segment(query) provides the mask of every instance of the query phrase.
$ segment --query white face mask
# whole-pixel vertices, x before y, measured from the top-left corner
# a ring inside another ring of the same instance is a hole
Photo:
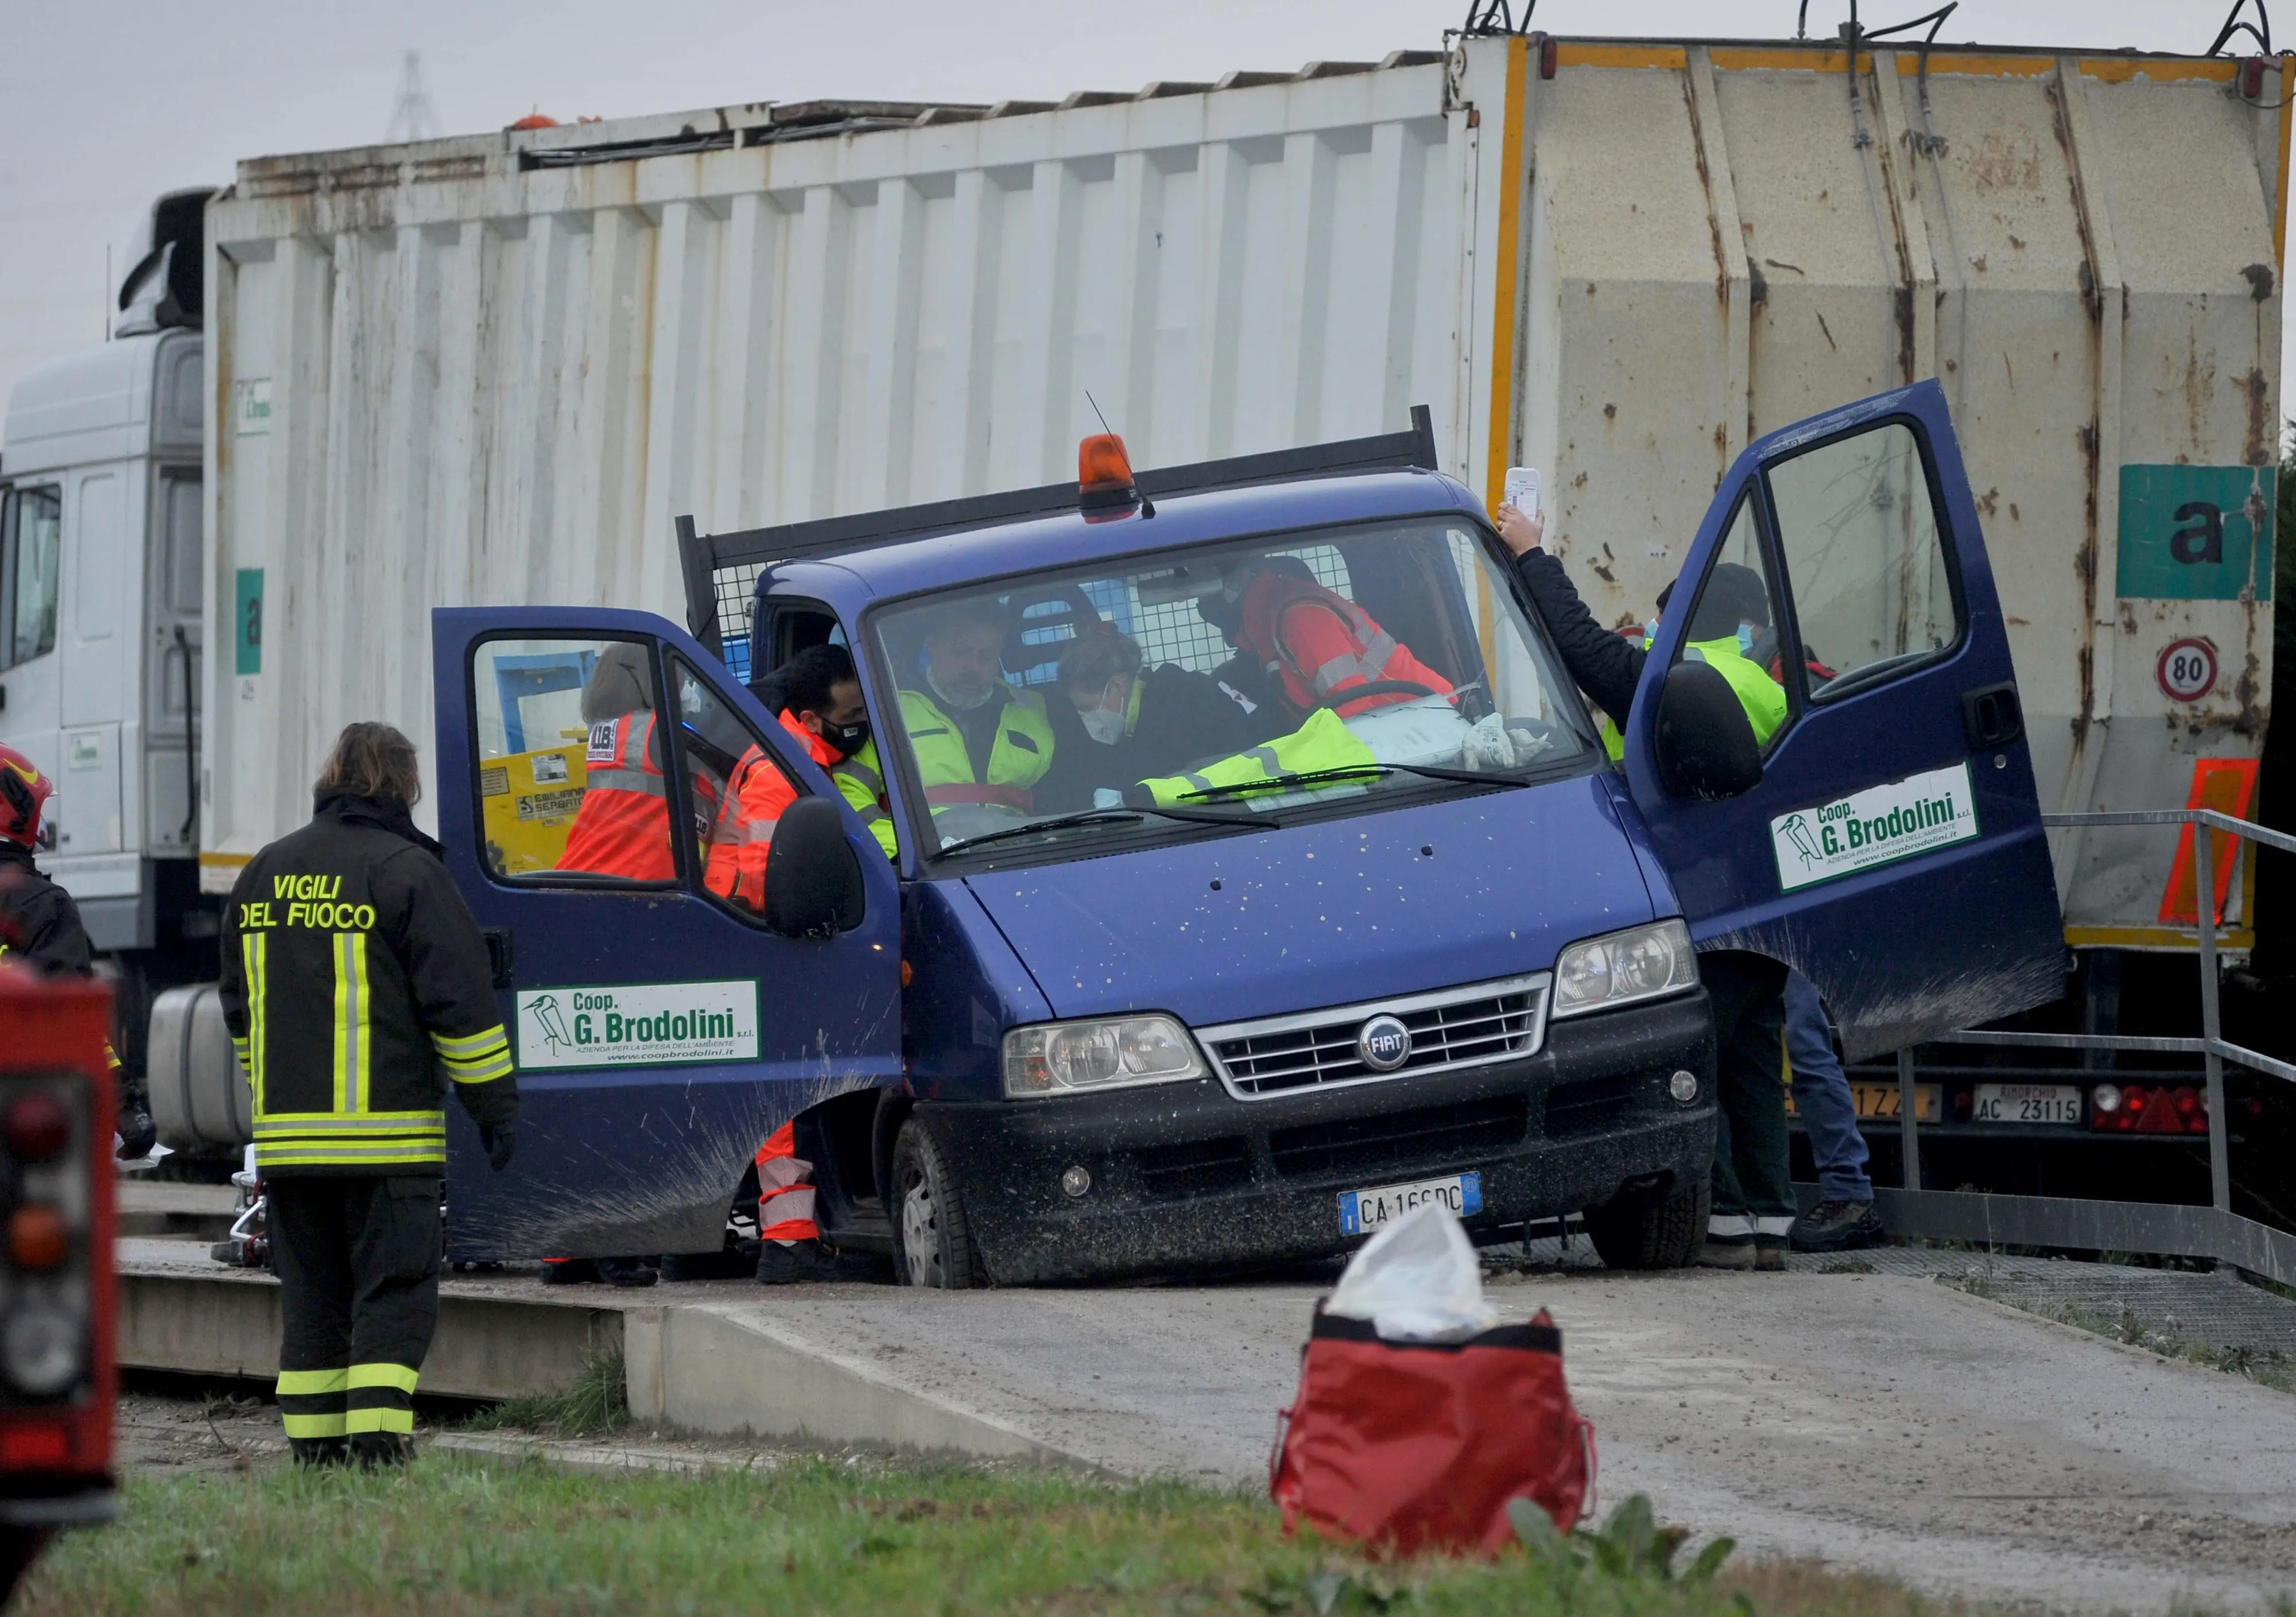
[[[1103,704],[1082,713],[1079,717],[1091,739],[1103,744],[1115,745],[1126,735],[1129,690],[1126,692],[1127,701],[1121,701],[1113,708],[1105,705],[1109,687],[1103,687]],[[1109,685],[1113,686],[1116,682],[1112,678]]]

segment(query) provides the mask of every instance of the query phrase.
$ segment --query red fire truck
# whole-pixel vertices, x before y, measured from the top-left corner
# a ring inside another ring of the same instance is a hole
[[[86,979],[43,981],[27,971],[0,964],[0,1601],[59,1530],[111,1521],[116,1508],[110,1450],[115,1399],[112,1173],[113,1088],[109,1073],[110,990]]]

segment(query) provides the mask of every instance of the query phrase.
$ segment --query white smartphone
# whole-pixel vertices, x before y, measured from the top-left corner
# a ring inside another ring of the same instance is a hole
[[[1530,467],[1510,467],[1505,471],[1504,481],[1504,497],[1505,502],[1513,505],[1527,517],[1536,517],[1538,513],[1540,478],[1537,469]]]

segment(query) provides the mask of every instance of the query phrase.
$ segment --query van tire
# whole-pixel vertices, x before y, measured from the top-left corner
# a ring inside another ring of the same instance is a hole
[[[896,1137],[891,1160],[891,1213],[898,1281],[901,1285],[944,1289],[971,1289],[987,1284],[978,1251],[972,1238],[961,1191],[937,1145],[922,1123],[914,1116],[904,1121]]]
[[[1711,1206],[1710,1181],[1702,1174],[1692,1184],[1678,1186],[1661,1200],[1620,1201],[1587,1210],[1583,1217],[1590,1240],[1607,1268],[1621,1270],[1647,1270],[1686,1267],[1695,1260],[1703,1244]]]

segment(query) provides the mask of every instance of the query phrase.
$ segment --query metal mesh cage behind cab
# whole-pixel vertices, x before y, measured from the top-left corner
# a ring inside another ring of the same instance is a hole
[[[748,679],[751,613],[759,575],[774,562],[840,555],[944,533],[1076,510],[1079,486],[1072,482],[776,527],[704,536],[689,515],[676,519],[689,631],[744,681]],[[1426,406],[1413,406],[1408,431],[1136,473],[1136,487],[1148,498],[1306,478],[1408,468],[1438,469],[1431,414]]]

